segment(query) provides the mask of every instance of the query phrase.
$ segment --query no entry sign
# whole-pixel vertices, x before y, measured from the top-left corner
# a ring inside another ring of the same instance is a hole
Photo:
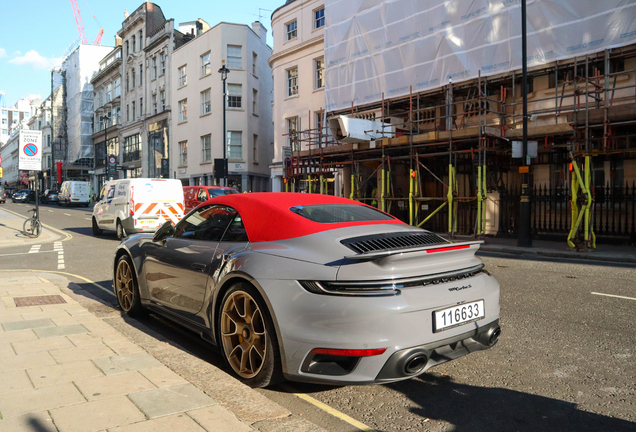
[[[19,170],[24,170],[41,171],[41,152],[42,132],[33,130],[22,130],[20,133],[19,143],[20,141],[19,156]]]

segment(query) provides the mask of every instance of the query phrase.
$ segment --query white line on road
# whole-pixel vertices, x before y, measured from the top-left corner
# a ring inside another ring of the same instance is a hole
[[[64,215],[68,216],[72,216],[69,214],[64,213]]]
[[[24,253],[20,253],[6,254],[1,254],[0,257],[8,256],[12,256],[27,255],[31,253],[32,252],[28,252]],[[37,253],[49,253],[56,252],[58,251],[41,251]]]
[[[48,211],[50,212],[54,212],[53,211],[49,209]]]
[[[87,220],[91,221],[93,219],[89,218],[85,218],[85,220]]]
[[[28,253],[32,254],[34,253],[38,253],[40,251],[41,245],[33,245],[29,251]]]
[[[603,293],[591,292],[591,294],[596,295],[609,297],[618,298],[636,301],[636,298],[629,297],[616,295],[608,294]]]

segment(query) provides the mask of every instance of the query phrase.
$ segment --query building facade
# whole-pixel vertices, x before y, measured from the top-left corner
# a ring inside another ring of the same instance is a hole
[[[274,11],[272,15],[272,26],[274,45],[269,62],[272,71],[274,83],[273,113],[274,133],[274,154],[271,167],[272,191],[283,191],[283,159],[299,149],[291,147],[301,142],[293,139],[295,134],[305,129],[309,139],[304,147],[317,146],[324,134],[325,99],[324,90],[324,35],[325,15],[324,0],[288,0],[286,4]],[[285,156],[283,148],[288,148]]]
[[[107,180],[118,178],[117,166],[120,165],[120,131],[119,127],[121,122],[121,101],[122,79],[120,70],[122,63],[122,53],[121,40],[118,44],[109,54],[100,61],[99,70],[91,80],[94,90],[94,117],[93,121],[94,131],[92,138],[94,145],[94,173],[92,186],[94,191],[99,191]],[[111,156],[115,158],[115,164],[110,164],[106,161]]]
[[[11,107],[0,107],[0,146],[8,141],[11,134],[11,129],[17,127],[24,120],[28,121],[31,114],[31,100],[27,98],[22,98]]]
[[[126,178],[139,177],[169,177],[170,170],[169,159],[169,149],[171,145],[171,87],[172,51],[182,43],[183,35],[175,29],[173,19],[166,19],[160,7],[150,2],[145,2],[124,20],[118,34],[122,41],[122,63],[121,68],[122,88],[121,92],[120,157],[118,161],[123,167],[123,174]]]
[[[269,191],[269,168],[273,138],[271,98],[272,92],[272,75],[267,62],[272,50],[266,43],[266,29],[257,21],[251,26],[223,22],[198,34],[190,23],[184,23],[184,31],[193,30],[189,33],[188,42],[173,52],[172,64],[173,144],[171,154],[172,176],[181,179],[184,185],[215,185],[213,159],[223,158],[224,140],[227,146],[228,168],[228,184],[242,191]],[[227,134],[223,137],[223,90],[221,76],[217,72],[224,62],[230,71],[227,77],[226,124]]]

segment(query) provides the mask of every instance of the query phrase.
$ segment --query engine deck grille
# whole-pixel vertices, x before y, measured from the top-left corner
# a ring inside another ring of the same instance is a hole
[[[449,243],[448,241],[436,234],[430,233],[407,233],[402,232],[398,233],[390,233],[364,236],[347,239],[341,241],[342,244],[357,253],[360,254],[371,252],[393,250],[405,249],[422,246],[426,246]]]

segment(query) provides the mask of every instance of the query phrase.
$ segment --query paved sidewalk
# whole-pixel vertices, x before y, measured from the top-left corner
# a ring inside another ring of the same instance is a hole
[[[204,391],[173,371],[149,352],[160,353],[161,360],[179,358],[181,362],[188,361],[188,353],[159,339],[149,331],[140,331],[123,321],[120,313],[93,299],[78,286],[58,275],[43,273],[0,272],[0,432],[44,431],[49,432],[148,432],[153,431],[222,432],[307,430],[322,431],[305,420],[292,420],[288,411],[209,364],[201,370],[193,371],[195,375],[206,372],[205,380],[215,381]],[[132,332],[137,343],[133,342],[108,322]],[[100,318],[100,314],[109,318],[109,322]]]
[[[527,248],[517,246],[517,239],[505,238],[486,237],[485,243],[481,245],[480,250],[486,252],[491,252],[530,256],[536,256],[555,258],[579,259],[621,263],[627,263],[636,264],[636,246],[609,245],[597,243],[597,249],[590,249],[585,252],[578,252],[569,247],[565,241],[563,242],[540,240],[533,240],[533,247]],[[469,238],[461,238],[466,240]]]
[[[36,238],[30,238],[22,233],[22,228],[26,217],[31,215],[31,213],[25,213],[25,218],[22,218],[0,208],[0,248],[15,246],[47,243],[56,241],[62,238],[63,236],[43,226],[42,232],[40,236]]]

